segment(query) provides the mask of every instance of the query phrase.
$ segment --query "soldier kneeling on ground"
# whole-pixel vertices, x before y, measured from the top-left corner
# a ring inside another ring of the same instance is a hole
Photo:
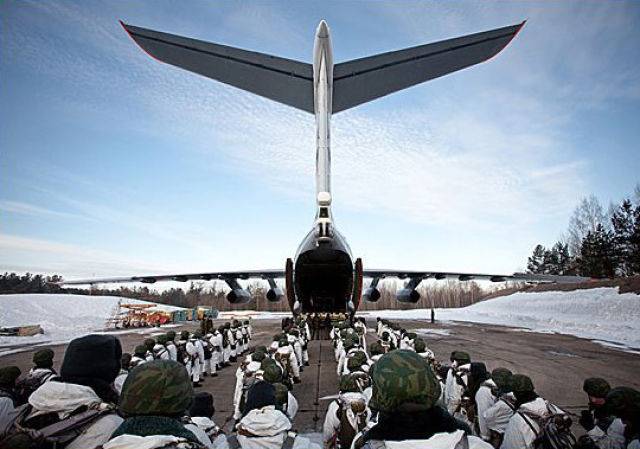
[[[407,350],[396,350],[381,357],[372,368],[373,396],[369,405],[373,412],[378,412],[378,422],[355,437],[352,447],[356,449],[364,448],[371,449],[393,448],[414,449],[431,447],[446,448],[492,449],[489,444],[474,436],[470,436],[470,428],[456,420],[446,411],[436,405],[440,394],[440,385],[427,362],[415,352]]]

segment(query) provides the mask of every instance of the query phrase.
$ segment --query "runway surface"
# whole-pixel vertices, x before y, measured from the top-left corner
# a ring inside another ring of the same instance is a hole
[[[532,377],[538,393],[570,412],[575,412],[585,405],[586,397],[582,391],[582,381],[588,377],[605,377],[613,386],[626,385],[640,389],[640,379],[637,375],[640,364],[640,354],[625,352],[571,336],[528,332],[506,327],[455,322],[430,323],[418,320],[398,321],[408,330],[415,330],[423,337],[438,359],[446,361],[453,349],[463,349],[470,353],[472,360],[485,362],[488,369],[503,366]],[[294,427],[301,432],[321,432],[325,412],[332,396],[337,393],[338,384],[332,346],[330,341],[312,341],[309,346],[310,364],[301,375],[302,383],[294,386],[294,394],[300,404]],[[216,378],[207,377],[199,390],[211,392],[215,399],[216,412],[214,420],[228,430],[232,424],[232,400],[237,362],[230,367],[223,369]],[[251,346],[270,343],[274,334],[278,332],[280,324],[277,320],[254,320],[254,337]],[[32,354],[40,347],[23,352],[0,357],[0,366],[16,364],[25,372],[30,368]],[[124,350],[131,352],[135,346],[142,343],[146,335],[132,334],[119,334]],[[55,364],[58,369],[61,362],[65,345],[50,346],[56,353]],[[195,330],[196,324],[171,329],[178,331],[182,329]],[[375,321],[367,323],[373,327]]]

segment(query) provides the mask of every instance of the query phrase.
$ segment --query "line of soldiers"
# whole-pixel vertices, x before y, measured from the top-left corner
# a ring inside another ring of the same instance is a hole
[[[133,355],[124,354],[123,363],[123,372],[116,381],[116,386],[120,389],[126,378],[126,370],[147,362],[155,360],[169,360],[176,361],[184,365],[195,387],[201,386],[201,380],[207,376],[217,377],[218,371],[236,362],[238,357],[247,352],[252,336],[252,328],[249,319],[242,322],[235,320],[226,323],[216,328],[212,327],[212,322],[203,319],[201,328],[190,334],[186,329],[178,335],[173,330],[153,338],[146,338],[143,344],[135,347]]]
[[[447,365],[440,363],[424,341],[416,335],[387,320],[377,319],[376,328],[377,341],[367,348],[365,344],[366,328],[360,319],[352,325],[345,321],[335,323],[331,332],[340,379],[340,389],[337,399],[329,405],[325,420],[323,437],[326,448],[433,448],[569,449],[640,449],[640,392],[628,387],[611,388],[603,378],[586,379],[583,388],[588,397],[588,409],[582,412],[579,423],[587,433],[577,440],[572,436],[570,414],[537,395],[531,378],[522,374],[514,374],[506,368],[496,368],[490,374],[483,362],[472,362],[469,353],[454,350]]]

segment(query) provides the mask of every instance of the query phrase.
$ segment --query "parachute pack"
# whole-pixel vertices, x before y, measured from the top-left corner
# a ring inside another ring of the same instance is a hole
[[[89,426],[102,416],[113,412],[113,408],[97,409],[88,409],[84,407],[80,407],[65,419],[60,420],[55,412],[39,415],[30,419],[32,407],[26,403],[20,410],[5,437],[0,440],[0,449],[13,449],[17,448],[42,449],[62,448],[80,435]]]
[[[530,414],[519,411],[517,412],[529,426],[533,431],[536,436],[533,446],[536,449],[572,449],[576,443],[576,439],[571,430],[572,420],[565,414],[559,411],[547,401],[546,403],[547,413],[542,416]],[[538,430],[533,424],[534,421],[538,425]]]

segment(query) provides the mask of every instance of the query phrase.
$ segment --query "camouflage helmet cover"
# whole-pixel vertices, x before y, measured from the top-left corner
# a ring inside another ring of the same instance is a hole
[[[148,350],[152,350],[155,345],[155,339],[151,338],[146,338],[144,341],[144,345]]]
[[[183,416],[192,404],[194,393],[191,380],[184,366],[174,361],[166,360],[156,360],[139,365],[130,371],[123,386],[119,404],[120,413],[124,416],[147,415],[172,416]]]
[[[519,374],[515,374],[511,379],[511,388],[514,393],[521,393],[534,392],[534,386],[532,381],[530,377],[525,375]]]
[[[341,393],[354,392],[360,392],[359,386],[357,380],[354,376],[348,374],[340,377],[339,384],[339,389]]]
[[[426,343],[420,338],[416,338],[414,344],[414,348],[417,353],[422,353],[426,351]]]
[[[506,392],[511,390],[511,380],[513,373],[509,369],[500,367],[494,369],[491,373],[491,377],[496,385],[499,389]]]
[[[413,351],[403,350],[396,350],[382,356],[376,363],[372,371],[373,395],[371,401],[371,407],[384,412],[392,412],[398,410],[411,411],[427,410],[432,408],[440,396],[441,388],[428,363],[420,356]]]
[[[583,387],[583,391],[592,397],[601,398],[606,398],[608,393],[611,389],[610,385],[605,379],[599,378],[589,378],[584,381]]]
[[[368,358],[366,354],[362,351],[357,351],[347,359],[347,368],[351,371],[355,371],[359,369],[368,362]]]
[[[174,331],[170,331],[166,333],[167,339],[167,341],[171,341],[175,340],[176,336],[176,332]]]
[[[135,347],[134,351],[134,355],[141,357],[143,357],[146,355],[147,349],[145,345],[139,345]]]
[[[606,403],[610,413],[624,420],[637,420],[637,418],[640,414],[640,391],[630,387],[618,387],[611,389],[606,398]]]

